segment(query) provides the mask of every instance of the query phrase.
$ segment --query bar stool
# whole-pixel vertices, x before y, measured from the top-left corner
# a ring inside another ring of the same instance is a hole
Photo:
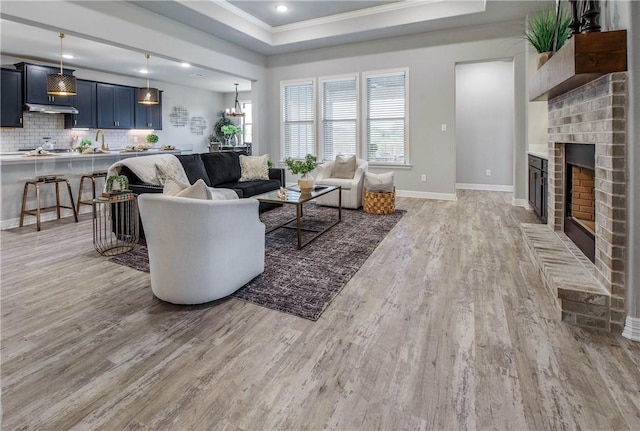
[[[81,205],[87,205],[92,206],[93,202],[96,198],[96,178],[107,178],[107,171],[96,171],[90,174],[82,175],[80,182],[78,196],[77,207],[76,212],[79,213]],[[92,200],[82,200],[83,189],[85,180],[90,180],[92,184]]]
[[[72,210],[76,224],[78,219],[71,188],[70,181],[66,178],[53,175],[51,176],[39,177],[34,180],[29,180],[25,182],[22,203],[22,207],[19,226],[22,227],[24,223],[24,215],[31,215],[36,217],[37,232],[41,230],[41,213],[50,210],[56,210],[58,219],[61,219],[61,208]],[[46,184],[55,184],[56,201],[56,205],[45,207],[41,207],[40,202],[40,187]],[[60,183],[66,183],[70,201],[70,206],[61,205],[59,187]],[[26,209],[27,198],[29,186],[34,186],[36,195],[36,208],[32,209]]]

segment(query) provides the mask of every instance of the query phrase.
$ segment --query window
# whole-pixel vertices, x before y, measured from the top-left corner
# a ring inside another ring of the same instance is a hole
[[[352,155],[357,153],[357,119],[358,115],[357,90],[357,80],[355,76],[321,80],[322,102],[322,124],[321,134],[322,150],[321,155],[324,160],[333,160],[339,154]]]
[[[407,70],[380,74],[364,74],[364,79],[366,106],[365,120],[366,124],[366,147],[367,159],[372,162],[404,164],[407,158],[406,143],[406,88],[405,81]]]
[[[290,158],[300,159],[304,158],[307,153],[316,154],[315,143],[315,94],[314,90],[315,80],[305,80],[307,81],[287,82],[281,83],[282,107],[282,126],[283,158],[292,157]]]
[[[252,102],[241,102],[242,111],[245,115],[242,117],[243,137],[243,143],[252,143]]]

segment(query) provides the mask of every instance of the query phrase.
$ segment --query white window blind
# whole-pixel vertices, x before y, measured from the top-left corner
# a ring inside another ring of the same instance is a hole
[[[308,82],[288,83],[283,83],[282,88],[283,112],[283,154],[284,158],[290,157],[296,159],[303,159],[307,153],[315,155],[315,112],[314,81],[306,81]]]
[[[381,75],[370,75],[366,77],[366,139],[367,157],[369,161],[378,162],[405,163],[405,102],[406,96],[404,71]]]
[[[333,160],[337,154],[353,155],[357,152],[357,87],[356,76],[347,78],[322,81],[322,115],[322,159],[327,160]]]

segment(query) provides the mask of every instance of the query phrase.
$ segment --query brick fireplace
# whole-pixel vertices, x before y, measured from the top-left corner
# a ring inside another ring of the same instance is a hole
[[[544,282],[557,297],[563,320],[583,326],[595,327],[620,332],[624,326],[627,295],[625,284],[626,210],[626,143],[627,73],[620,72],[605,75],[591,82],[548,101],[549,135],[549,179],[547,232],[541,231],[540,225],[523,226],[525,240],[539,266]],[[593,232],[594,246],[592,261],[565,235],[568,211],[573,219],[578,214],[584,228]],[[594,169],[567,163],[567,153],[576,144],[593,146]],[[568,192],[567,183],[571,180],[573,191]],[[574,195],[567,201],[567,193]]]

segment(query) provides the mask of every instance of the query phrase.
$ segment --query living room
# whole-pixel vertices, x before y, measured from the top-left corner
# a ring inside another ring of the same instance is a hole
[[[29,227],[2,232],[2,324],[11,332],[3,336],[3,416],[11,428],[221,428],[260,429],[479,428],[631,428],[639,416],[637,344],[615,333],[583,329],[563,323],[537,269],[524,248],[520,223],[541,223],[527,208],[527,154],[540,140],[539,117],[546,115],[546,102],[530,102],[526,85],[535,69],[535,56],[522,38],[525,17],[508,16],[513,2],[486,2],[490,12],[507,14],[503,20],[485,22],[482,13],[462,27],[434,26],[423,32],[266,55],[211,36],[155,13],[141,2],[55,3],[1,3],[3,20],[66,31],[69,39],[83,35],[142,53],[153,52],[223,74],[242,83],[241,99],[252,101],[253,154],[267,154],[282,168],[280,101],[282,83],[354,75],[361,83],[367,73],[408,69],[408,145],[404,165],[371,164],[370,172],[394,172],[398,209],[407,212],[315,323],[234,299],[189,308],[164,304],[151,296],[148,274],[102,260],[91,247],[91,226],[86,214],[82,226],[63,221],[37,232]],[[511,191],[463,190],[456,186],[456,65],[506,60],[513,64],[514,104],[512,176]],[[629,120],[627,163],[627,316],[640,319],[640,283],[633,263],[638,255],[638,137],[637,124]],[[184,105],[213,124],[218,111],[234,104],[233,86],[223,91],[199,90],[159,80],[151,83],[164,90],[164,124],[170,124],[170,107]],[[601,2],[603,30],[627,29],[629,115],[637,115],[637,29],[631,27],[639,7],[632,2]],[[158,132],[160,140],[195,153],[207,152],[206,135],[180,135],[169,126]],[[140,86],[141,78],[78,68],[78,77]],[[3,66],[14,59],[29,60],[2,49]],[[238,19],[227,15],[228,26],[242,28]],[[113,142],[130,143],[123,137],[112,131]],[[531,2],[539,10],[554,4]],[[8,132],[3,130],[3,152]]]

